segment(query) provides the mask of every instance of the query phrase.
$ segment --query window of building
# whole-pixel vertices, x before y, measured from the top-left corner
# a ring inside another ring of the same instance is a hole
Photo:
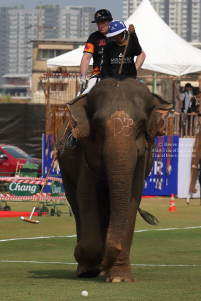
[[[65,50],[50,50],[42,49],[41,52],[41,58],[42,60],[46,60],[60,55],[65,53],[69,51]]]

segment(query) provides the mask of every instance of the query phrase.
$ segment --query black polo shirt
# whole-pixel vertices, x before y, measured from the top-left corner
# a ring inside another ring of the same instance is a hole
[[[101,64],[101,70],[100,74],[102,78],[107,77],[116,77],[118,74],[123,55],[126,45],[120,46],[118,46],[113,40],[113,42],[105,46],[103,54],[103,58]],[[140,55],[142,51],[141,47],[138,40],[136,33],[134,31],[134,33],[130,35],[130,40],[126,53],[121,74],[124,76],[129,77],[136,77],[137,73],[134,61],[134,57]]]
[[[100,68],[101,58],[103,54],[104,47],[108,44],[112,42],[112,38],[108,38],[98,31],[95,32],[93,32],[89,37],[86,43],[84,50],[84,52],[91,53],[93,56],[93,64],[94,74],[100,72]]]

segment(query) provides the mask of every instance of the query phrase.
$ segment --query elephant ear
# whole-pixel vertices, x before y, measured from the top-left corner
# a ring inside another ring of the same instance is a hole
[[[72,115],[68,118],[71,120],[73,120],[73,122],[71,122],[72,128],[72,134],[77,140],[82,141],[89,136],[90,130],[90,126],[86,111],[87,107],[87,98],[88,94],[84,94],[74,99],[74,100],[67,104],[67,106],[71,114],[69,115]]]
[[[160,96],[154,93],[152,93],[152,101],[151,113],[147,123],[146,132],[146,137],[149,144],[153,144],[154,142],[155,137],[161,135],[160,129],[161,129],[164,124],[164,121],[167,115],[168,115],[168,111],[172,108],[172,103],[168,101]]]

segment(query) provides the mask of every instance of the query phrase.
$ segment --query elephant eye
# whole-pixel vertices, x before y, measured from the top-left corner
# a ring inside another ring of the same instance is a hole
[[[137,139],[143,135],[145,131],[146,125],[146,121],[142,121],[142,123],[141,121],[137,128],[136,133],[136,139]]]

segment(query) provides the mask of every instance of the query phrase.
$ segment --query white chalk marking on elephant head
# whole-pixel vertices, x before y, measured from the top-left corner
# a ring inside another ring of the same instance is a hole
[[[133,119],[132,119],[125,117],[124,116],[123,121],[118,117],[114,117],[114,137],[120,134],[121,133],[125,136],[129,136],[133,134],[133,128],[131,126],[133,123]],[[118,131],[116,130],[117,126],[116,121],[120,121],[122,127],[121,130]],[[124,134],[124,129],[126,128],[130,129],[130,133],[126,134],[125,132]]]

